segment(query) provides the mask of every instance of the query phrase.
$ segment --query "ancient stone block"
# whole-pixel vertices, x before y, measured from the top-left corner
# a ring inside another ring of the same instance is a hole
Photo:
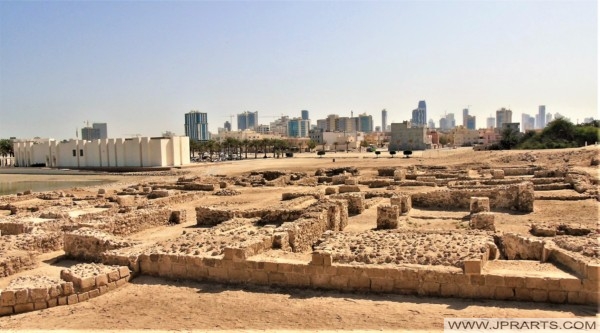
[[[338,190],[341,195],[341,193],[360,192],[360,190],[359,186],[355,185],[341,185],[340,187],[339,185],[339,190]]]
[[[378,292],[391,292],[394,288],[394,279],[388,278],[371,278],[371,291]],[[333,282],[333,277],[332,280]]]
[[[329,187],[325,188],[325,193],[326,195],[337,194],[338,192],[338,188],[336,187]]]
[[[505,174],[503,169],[495,169],[490,171],[493,179],[504,179]]]
[[[400,207],[400,212],[401,214],[405,214],[409,212],[412,208],[411,197],[410,195],[402,194],[395,194],[397,195],[393,195],[390,199],[390,204],[393,205]]]
[[[74,293],[74,286],[72,282],[66,282],[61,284],[62,294],[66,296],[70,295]]]
[[[42,301],[46,301],[49,297],[47,288],[30,288],[30,292],[29,293],[30,297],[33,302]]]
[[[347,178],[344,183],[346,185],[358,185],[358,180],[355,178]]]
[[[442,283],[441,286],[440,291],[440,295],[444,297],[458,297],[460,294],[460,289],[458,285],[451,283]],[[460,286],[463,288],[469,288],[469,286]]]
[[[34,302],[34,309],[37,310],[45,309],[49,306],[48,305],[46,301],[36,301],[38,302]]]
[[[30,302],[31,303],[18,304],[14,306],[14,313],[20,313],[29,312],[34,310],[34,303]]]
[[[106,274],[102,274],[95,277],[95,285],[96,287],[103,286],[107,285],[109,281],[108,282],[108,277]]]
[[[123,278],[128,277],[130,275],[130,271],[128,267],[122,266],[118,269],[120,277]]]
[[[406,170],[402,169],[395,169],[393,175],[394,181],[404,181],[406,178]]]
[[[9,290],[5,290],[0,293],[0,306],[12,306],[16,304],[15,293],[14,291]]]
[[[77,294],[73,294],[69,296],[67,296],[67,302],[69,305],[78,303],[79,302],[79,298]]]
[[[589,263],[586,268],[587,278],[594,281],[599,281],[600,279],[600,265],[598,264]]]
[[[128,281],[127,277],[123,278],[119,279],[121,280],[116,281],[116,286],[119,287],[120,287],[126,284]]]
[[[81,302],[89,300],[89,294],[88,292],[85,292],[77,294],[78,300],[78,302]]]
[[[14,310],[12,306],[0,306],[0,316],[9,315],[14,313]]]
[[[490,210],[490,202],[488,197],[471,197],[470,200],[470,213],[473,214],[481,212],[489,212]]]
[[[491,231],[495,231],[495,224],[494,222],[495,218],[495,214],[490,212],[482,212],[480,213],[471,214],[470,218],[469,227],[472,229],[484,230]]]
[[[186,210],[182,209],[183,210],[177,210],[171,211],[169,219],[169,223],[172,224],[178,224],[185,223],[187,219],[187,215]]]
[[[481,274],[483,264],[481,260],[466,260],[463,262],[464,266],[463,270],[464,274],[474,274],[478,275]]]
[[[567,302],[570,304],[585,304],[586,302],[586,294],[583,292],[577,292],[569,291],[567,294]]]
[[[548,292],[548,301],[549,301],[553,303],[564,303],[567,299],[567,292],[563,291],[558,291],[552,290]]]
[[[66,305],[68,304],[67,297],[68,296],[61,296],[63,297],[59,297],[57,301],[57,305],[59,306]]]
[[[496,287],[495,292],[495,296],[494,294],[495,299],[505,300],[512,299],[514,296],[514,292],[513,288],[498,286],[500,287]]]
[[[14,291],[15,299],[15,304],[23,304],[28,302],[29,300],[29,289],[19,289]]]
[[[48,308],[55,307],[58,305],[58,301],[57,298],[50,298],[47,302],[47,304]]]
[[[398,228],[399,211],[399,207],[394,205],[395,206],[379,206],[377,209],[377,229],[394,229]]]
[[[100,293],[99,289],[94,289],[88,292],[90,293],[88,294],[90,299],[93,298],[97,297],[101,294]]]
[[[548,299],[548,292],[545,290],[537,289],[535,289],[531,291],[532,299],[535,302],[546,302]]]

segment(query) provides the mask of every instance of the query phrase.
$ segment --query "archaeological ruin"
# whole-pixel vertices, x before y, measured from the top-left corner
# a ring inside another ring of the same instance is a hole
[[[548,168],[530,164],[515,166],[430,166],[417,164],[366,169],[343,165],[343,161],[334,168],[321,168],[308,172],[281,170],[260,170],[238,175],[184,175],[172,180],[152,180],[111,189],[96,187],[73,194],[59,191],[22,193],[0,197],[0,278],[7,282],[0,286],[0,315],[4,316],[58,306],[67,306],[104,295],[142,275],[232,284],[278,286],[359,292],[386,293],[440,297],[599,305],[600,247],[598,243],[597,211],[600,198],[595,177],[572,168]],[[74,264],[57,270],[53,276],[30,274],[50,253],[59,253],[49,265],[67,260]],[[577,205],[548,217],[539,210],[551,211],[560,205]]]

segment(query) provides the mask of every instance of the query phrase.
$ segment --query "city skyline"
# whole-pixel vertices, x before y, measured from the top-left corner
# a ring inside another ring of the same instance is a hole
[[[111,137],[121,137],[133,133],[154,137],[165,131],[184,134],[183,115],[191,110],[207,113],[210,132],[214,132],[233,116],[250,109],[259,111],[258,124],[268,124],[281,114],[299,118],[302,110],[308,110],[313,124],[331,114],[346,116],[364,114],[373,115],[373,124],[381,124],[381,109],[387,109],[387,124],[410,120],[417,101],[427,101],[427,119],[439,120],[445,113],[460,114],[466,107],[478,120],[478,127],[483,127],[484,120],[502,107],[513,110],[513,119],[521,119],[520,114],[536,114],[540,105],[545,105],[547,114],[560,113],[575,122],[591,117],[597,118],[597,27],[598,7],[595,1],[559,2],[522,1],[518,2],[324,2],[26,2],[6,1],[0,4],[0,137],[34,137],[73,138],[86,120],[107,122],[111,128]]]

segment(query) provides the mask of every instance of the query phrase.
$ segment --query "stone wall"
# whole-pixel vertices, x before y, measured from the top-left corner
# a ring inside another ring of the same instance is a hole
[[[486,188],[468,189],[449,189],[432,192],[422,193],[417,193],[412,195],[412,203],[414,207],[455,209],[460,208],[469,210],[471,197],[486,197],[490,198],[490,208],[515,210],[525,212],[533,212],[534,192],[533,185],[530,181],[517,184],[511,185],[490,186]]]
[[[12,251],[0,251],[0,277],[4,277],[12,275],[21,271],[27,270],[37,266],[36,257],[33,253],[27,251],[19,250],[14,250]]]
[[[245,260],[239,261],[176,255],[140,255],[140,273],[168,278],[248,284],[314,288],[349,291],[377,292],[442,297],[527,301],[578,304],[598,304],[598,266],[587,266],[591,273],[585,279],[524,276],[520,273],[492,274],[464,273],[461,269],[454,267],[439,267],[412,265],[390,266],[355,264],[333,264],[329,253],[315,252],[312,262],[276,262],[261,260]]]
[[[347,193],[345,194],[331,195],[329,198],[339,200],[346,200],[348,204],[348,213],[354,215],[361,214],[365,209],[365,193]]]
[[[14,221],[16,222],[0,222],[0,233],[3,235],[17,235],[30,232],[31,228],[32,228],[28,223],[24,222],[18,222]]]
[[[64,277],[72,277],[72,281],[68,281],[46,278],[41,276],[27,277],[22,277],[12,281],[8,287],[0,291],[0,316],[16,314],[60,306],[76,304],[99,296],[126,284],[130,280],[131,276],[128,267],[116,267],[111,269],[105,274],[99,274],[95,276],[74,276],[70,274],[65,274]],[[73,281],[76,281],[87,288],[78,288]]]
[[[508,260],[542,260],[542,256],[544,247],[544,242],[536,237],[526,237],[518,234],[510,233],[505,233],[500,237],[501,250]]]
[[[106,251],[131,246],[136,244],[136,242],[125,240],[95,229],[89,228],[83,228],[64,234],[64,247],[65,255],[71,258],[92,261],[100,261],[102,257],[102,253]]]

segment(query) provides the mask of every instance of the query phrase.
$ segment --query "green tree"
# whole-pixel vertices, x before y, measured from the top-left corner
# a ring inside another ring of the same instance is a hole
[[[317,142],[313,140],[310,140],[307,144],[309,151],[312,151],[317,146]]]
[[[5,156],[14,156],[14,150],[12,140],[8,139],[0,139],[0,155]]]
[[[506,128],[501,131],[502,138],[500,141],[500,145],[502,149],[510,149],[516,146],[519,142],[518,132],[515,130],[511,128]]]

